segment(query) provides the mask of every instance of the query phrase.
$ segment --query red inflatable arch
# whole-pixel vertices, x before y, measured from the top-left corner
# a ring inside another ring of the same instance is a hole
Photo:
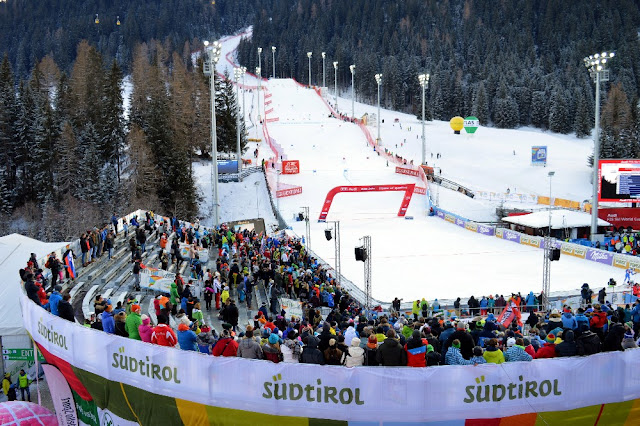
[[[318,222],[325,222],[331,206],[334,196],[339,193],[346,192],[375,192],[398,191],[404,191],[405,193],[398,214],[401,217],[405,216],[408,207],[410,202],[415,188],[415,184],[401,184],[397,185],[383,185],[361,186],[342,186],[336,187],[330,190],[327,195],[321,211]]]

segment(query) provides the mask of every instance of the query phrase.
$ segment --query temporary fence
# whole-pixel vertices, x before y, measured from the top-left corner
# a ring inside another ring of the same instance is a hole
[[[640,410],[640,349],[605,353],[584,357],[559,358],[512,363],[430,368],[320,366],[307,364],[276,363],[232,357],[214,357],[195,352],[154,345],[105,333],[64,320],[45,311],[22,294],[21,302],[25,326],[48,362],[58,368],[72,389],[81,424],[106,424],[108,420],[120,424],[150,424],[263,423],[310,424],[314,419],[402,424],[506,418],[519,424],[567,422],[593,422],[604,414],[609,421],[615,418],[619,425],[635,421]],[[385,389],[384,405],[380,403],[380,389]],[[402,422],[398,423],[398,413],[402,413]],[[107,412],[109,419],[101,418]]]

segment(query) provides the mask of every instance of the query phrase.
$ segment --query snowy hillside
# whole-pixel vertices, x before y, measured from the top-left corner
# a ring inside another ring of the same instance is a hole
[[[342,274],[363,287],[363,264],[354,260],[353,249],[364,235],[372,236],[373,280],[373,297],[387,301],[397,296],[409,300],[421,297],[440,298],[501,293],[540,291],[542,283],[542,251],[470,232],[427,215],[428,204],[425,195],[414,194],[407,213],[413,220],[396,217],[402,195],[398,192],[338,194],[327,219],[341,221]],[[326,241],[323,232],[328,225],[316,222],[327,192],[335,186],[407,183],[419,183],[416,178],[400,175],[368,146],[361,130],[355,125],[330,118],[327,106],[315,92],[284,78],[262,82],[268,89],[271,112],[268,116],[279,120],[268,124],[269,133],[283,148],[288,158],[300,161],[300,174],[279,176],[281,184],[301,185],[303,194],[279,199],[280,210],[296,233],[304,236],[304,223],[292,220],[304,207],[309,205],[311,214],[311,248],[332,264],[334,257],[334,241]],[[527,192],[545,195],[549,191],[547,172],[554,169],[553,196],[581,201],[589,197],[591,189],[586,161],[593,142],[528,129],[512,130],[480,128],[475,136],[454,135],[447,122],[427,123],[427,141],[430,151],[443,156],[435,164],[443,169],[443,176],[477,190]],[[617,269],[565,256],[552,266],[552,290],[575,290],[588,281],[595,289],[623,272]],[[419,163],[421,126],[415,117],[383,109],[381,135],[385,147]],[[494,220],[496,203],[469,198],[457,192],[432,186],[443,208],[472,219],[488,221]],[[549,165],[546,169],[530,165],[531,145],[547,145],[549,149]],[[256,189],[249,183],[232,189],[231,197],[244,200],[244,205],[249,205]],[[255,90],[246,90],[248,124],[257,123],[258,108],[248,108],[259,103]],[[223,54],[218,71],[232,66],[225,56],[234,50],[240,37],[223,40]],[[376,112],[376,107],[356,103],[356,116]],[[351,113],[351,100],[339,98],[338,103],[343,113]],[[272,155],[263,143],[258,160]],[[266,192],[260,190],[258,204],[267,205]],[[247,76],[246,85],[256,86],[258,81]],[[333,104],[333,93],[328,93],[326,100]],[[369,125],[369,130],[375,138],[377,129]],[[258,128],[252,127],[250,135],[258,134]],[[208,170],[203,170],[202,176],[208,180]]]

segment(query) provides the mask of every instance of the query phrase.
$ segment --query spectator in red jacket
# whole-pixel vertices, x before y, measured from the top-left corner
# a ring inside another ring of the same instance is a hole
[[[427,339],[422,338],[419,330],[414,330],[411,338],[406,343],[404,348],[407,353],[407,366],[414,367],[426,367],[426,351],[428,343]]]
[[[555,344],[556,336],[551,333],[546,336],[544,345],[537,351],[535,355],[535,359],[546,358],[552,358],[556,357]]]
[[[590,326],[591,330],[599,336],[601,341],[605,340],[604,339],[604,327],[607,323],[607,314],[601,310],[601,304],[594,304],[594,310],[591,316],[590,321]]]
[[[168,325],[169,321],[168,317],[164,315],[157,316],[158,324],[153,330],[151,337],[151,343],[156,344],[163,346],[174,347],[177,343],[177,337],[175,331]]]
[[[237,356],[238,344],[230,334],[229,330],[225,329],[222,334],[222,338],[218,340],[212,351],[212,355],[216,356],[233,357]]]

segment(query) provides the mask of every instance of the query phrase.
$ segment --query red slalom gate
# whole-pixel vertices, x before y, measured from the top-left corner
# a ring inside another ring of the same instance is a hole
[[[415,184],[401,184],[397,185],[382,185],[360,186],[342,186],[336,187],[330,190],[327,195],[321,212],[318,221],[321,222],[325,222],[331,206],[334,197],[339,193],[345,192],[349,193],[360,192],[377,192],[400,191],[404,191],[405,193],[399,210],[397,216],[401,217],[405,216],[408,207],[415,189]]]

